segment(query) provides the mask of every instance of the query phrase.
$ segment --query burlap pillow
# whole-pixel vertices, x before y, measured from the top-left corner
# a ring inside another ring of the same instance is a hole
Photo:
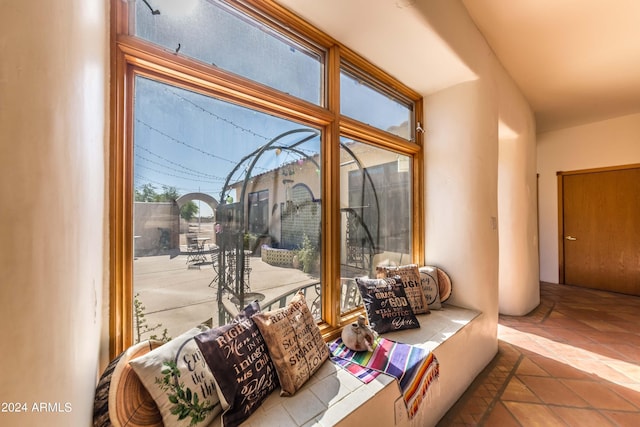
[[[417,264],[408,264],[410,265],[396,266],[389,266],[377,267],[378,277],[392,277],[399,276],[401,282],[404,287],[406,295],[415,314],[424,314],[429,313],[429,307],[421,283],[419,270]]]
[[[286,307],[267,312],[257,313],[253,318],[266,342],[280,381],[282,396],[291,396],[308,380],[329,356],[329,350],[321,335],[320,331],[311,314],[303,294],[298,292]]]
[[[412,310],[405,293],[404,287],[393,278],[381,278],[377,279],[361,278],[356,278],[359,290],[362,296],[367,314],[369,324],[377,333],[383,333],[398,330],[416,328],[420,327],[419,323]]]

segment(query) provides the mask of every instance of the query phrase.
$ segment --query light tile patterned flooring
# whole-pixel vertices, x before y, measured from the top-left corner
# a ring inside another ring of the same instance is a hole
[[[608,427],[640,427],[640,298],[570,286],[541,283],[541,304],[531,313],[523,317],[500,316],[498,329],[499,347],[498,354],[439,423],[438,427],[486,426],[513,427],[545,426]]]

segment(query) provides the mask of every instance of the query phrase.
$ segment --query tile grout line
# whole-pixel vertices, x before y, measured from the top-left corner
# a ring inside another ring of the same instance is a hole
[[[525,356],[524,354],[520,353],[518,360],[514,364],[511,370],[505,379],[504,382],[491,401],[478,423],[479,426],[483,426],[486,422],[490,414],[498,402],[501,401],[501,397],[506,389],[512,378],[514,377],[517,370]],[[554,300],[542,318],[538,321],[534,323],[541,324],[548,318],[555,308],[556,304]],[[505,407],[505,408],[516,422],[520,424],[519,420]]]
[[[547,311],[547,312],[543,317],[538,323],[540,324],[544,323],[544,321],[548,319],[548,318],[555,309],[556,305],[556,301],[552,301],[552,303]]]
[[[525,356],[521,353],[518,358],[518,359],[514,364],[511,370],[505,379],[504,382],[495,395],[491,402],[488,406],[478,423],[479,426],[483,426],[497,403],[501,400],[501,397],[506,389],[511,380],[515,375],[518,368]],[[509,412],[512,417],[519,423],[519,421]]]

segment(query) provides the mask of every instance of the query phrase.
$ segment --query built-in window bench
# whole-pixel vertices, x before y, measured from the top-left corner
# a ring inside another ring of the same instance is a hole
[[[328,360],[293,397],[280,397],[277,389],[243,425],[252,427],[293,426],[400,426],[410,425],[397,381],[390,376],[380,375],[368,385],[364,383]],[[385,338],[420,346],[434,352],[440,363],[440,379],[434,386],[438,388],[432,402],[423,402],[421,420],[428,425],[434,425],[465,390],[473,378],[461,378],[456,369],[456,363],[465,363],[466,358],[473,358],[473,348],[467,348],[476,327],[482,328],[481,316],[479,312],[444,304],[442,310],[433,310],[430,314],[417,316],[422,328],[384,334]]]

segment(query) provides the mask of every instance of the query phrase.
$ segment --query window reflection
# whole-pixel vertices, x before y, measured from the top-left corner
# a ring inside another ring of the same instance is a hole
[[[341,272],[342,294],[341,309],[345,312],[361,304],[354,279],[359,276],[375,277],[375,267],[382,265],[401,265],[410,259],[411,249],[411,166],[412,162],[410,157],[360,142],[341,138],[340,170],[341,180],[340,200],[342,229],[341,238]]]
[[[319,254],[320,242],[320,132],[313,128],[138,76],[135,81],[134,120],[134,278],[134,338],[138,340],[161,335],[167,329],[167,336],[175,336],[199,323],[207,321],[214,325],[222,324],[253,299],[258,299],[264,310],[287,302],[296,290],[302,288],[316,317],[320,318]]]

